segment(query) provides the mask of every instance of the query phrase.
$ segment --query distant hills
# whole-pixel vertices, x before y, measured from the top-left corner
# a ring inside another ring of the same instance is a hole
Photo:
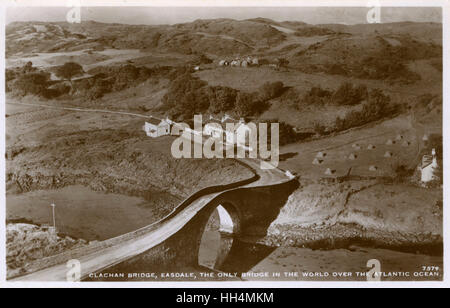
[[[252,55],[264,56],[269,55],[288,58],[293,63],[310,59],[313,63],[318,58],[332,61],[361,54],[382,52],[385,44],[404,44],[409,48],[424,50],[426,54],[435,55],[434,49],[438,49],[442,44],[442,25],[437,23],[417,23],[409,22],[382,24],[345,25],[340,24],[312,25],[297,21],[289,21],[277,22],[263,17],[244,20],[222,19],[198,20],[187,23],[154,26],[146,25],[109,24],[92,21],[84,21],[79,24],[70,24],[66,22],[13,22],[6,26],[6,56],[18,55],[46,52],[64,52],[80,50],[129,49],[185,54],[187,55],[203,53],[212,57]]]

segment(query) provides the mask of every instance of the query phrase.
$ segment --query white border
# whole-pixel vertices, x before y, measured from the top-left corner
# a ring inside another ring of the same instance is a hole
[[[75,287],[80,288],[95,287],[102,288],[145,287],[156,288],[161,287],[178,288],[182,287],[193,288],[234,288],[238,287],[249,288],[268,288],[305,287],[336,287],[340,288],[357,287],[375,287],[379,288],[402,287],[450,287],[450,259],[448,242],[450,238],[450,232],[448,222],[449,211],[446,209],[449,190],[446,184],[450,182],[450,175],[447,171],[449,167],[448,159],[450,154],[450,146],[448,142],[450,124],[443,120],[444,162],[444,242],[444,282],[391,282],[387,281],[377,282],[338,282],[316,281],[312,282],[296,281],[248,281],[226,282],[213,281],[199,282],[82,282],[75,283],[63,282],[12,282],[6,281],[5,226],[5,161],[3,153],[0,165],[0,177],[1,181],[0,200],[1,204],[0,215],[0,238],[1,242],[0,253],[0,287],[34,287],[38,288],[55,287]],[[110,0],[106,1],[92,0],[80,0],[82,6],[136,6],[159,7],[177,6],[184,7],[226,7],[287,7],[298,6],[309,7],[328,6],[332,7],[341,6],[350,6],[365,7],[374,1],[348,0],[317,0],[313,1],[297,0],[178,0],[136,0],[130,1]],[[447,106],[449,94],[449,59],[450,51],[448,40],[450,33],[449,27],[450,15],[450,0],[379,0],[380,6],[402,7],[419,6],[434,7],[442,7],[443,39],[443,119],[450,119],[450,110]],[[17,1],[11,0],[2,0],[0,6],[0,51],[2,56],[0,62],[0,91],[2,114],[0,118],[1,150],[5,154],[5,111],[4,72],[5,64],[4,60],[5,44],[5,7],[45,6],[56,6],[60,7],[68,6],[79,1],[45,0],[38,1],[26,0]]]

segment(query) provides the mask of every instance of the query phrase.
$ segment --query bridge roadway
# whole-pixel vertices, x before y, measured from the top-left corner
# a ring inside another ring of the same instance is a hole
[[[100,247],[96,250],[89,250],[86,254],[79,256],[68,251],[65,258],[61,259],[60,263],[25,275],[13,278],[9,281],[67,281],[66,275],[68,270],[66,263],[69,259],[75,258],[80,261],[81,267],[81,279],[87,278],[89,274],[101,271],[127,260],[144,252],[160,244],[169,238],[185,226],[194,216],[214,199],[225,192],[236,189],[236,188],[206,195],[200,197],[195,200],[178,213],[169,219],[165,219],[133,232],[136,236],[120,236],[116,239],[123,238],[125,240],[117,240],[114,245],[104,247]],[[246,159],[239,160],[255,171],[259,177],[252,183],[238,187],[240,189],[248,187],[270,186],[290,181],[292,179],[286,176],[285,173],[278,169],[268,169],[264,170],[260,168],[260,163],[265,163],[258,160]]]

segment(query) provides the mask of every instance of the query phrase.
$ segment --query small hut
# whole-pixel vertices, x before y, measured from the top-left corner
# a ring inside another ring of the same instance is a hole
[[[237,67],[240,66],[241,62],[240,60],[234,60],[231,62],[231,66]]]

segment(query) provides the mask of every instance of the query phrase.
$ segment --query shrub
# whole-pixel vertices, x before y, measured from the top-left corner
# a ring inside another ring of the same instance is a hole
[[[350,112],[343,118],[337,116],[335,123],[335,131],[341,131],[353,127],[362,125],[382,118],[389,115],[390,113],[395,112],[395,109],[389,107],[390,97],[384,94],[380,89],[374,89],[369,92],[368,100],[363,106],[362,110],[358,111],[354,110]]]
[[[265,120],[264,123],[268,123],[268,137],[267,142],[270,149],[271,131],[270,124],[273,123],[278,123],[279,125],[279,144],[280,146],[284,145],[298,141],[298,136],[293,127],[293,126],[287,123],[280,121],[277,119],[268,119],[270,120]]]
[[[313,123],[314,130],[315,132],[320,135],[324,135],[326,131],[326,126],[317,121]]]
[[[164,109],[168,110],[171,116],[182,120],[192,118],[194,114],[200,113],[207,110],[209,106],[210,89],[206,88],[206,83],[188,73],[179,76],[171,82],[168,91],[163,97]]]
[[[238,92],[236,97],[235,108],[236,113],[241,117],[245,117],[252,116],[259,114],[265,110],[268,106],[267,102],[260,99],[257,93]]]
[[[242,117],[250,116],[256,114],[258,111],[258,105],[259,103],[255,97],[256,96],[254,93],[238,92],[236,99],[235,105],[235,109],[238,115]]]
[[[276,81],[278,82],[267,82],[263,84],[260,88],[261,94],[261,99],[264,100],[269,100],[277,97],[281,95],[284,89],[284,84],[280,81]]]
[[[362,85],[355,87],[349,82],[345,82],[335,91],[332,97],[332,101],[337,105],[355,105],[366,99],[368,94],[366,85]]]
[[[38,72],[36,73],[32,73],[21,75],[15,80],[13,87],[14,91],[18,94],[22,96],[29,94],[40,96],[44,96],[46,90],[48,85],[49,85],[50,73]]]
[[[73,62],[68,62],[61,66],[58,66],[55,71],[55,75],[58,77],[71,81],[73,77],[79,76],[84,74],[83,68],[80,64]]]
[[[237,94],[237,90],[227,87],[222,87],[209,87],[209,100],[210,104],[209,107],[211,112],[216,113],[224,112],[230,110],[234,108]]]
[[[322,105],[329,102],[332,92],[329,91],[321,88],[322,87],[312,87],[308,92],[304,94],[301,101],[300,100],[300,104],[309,105]]]

